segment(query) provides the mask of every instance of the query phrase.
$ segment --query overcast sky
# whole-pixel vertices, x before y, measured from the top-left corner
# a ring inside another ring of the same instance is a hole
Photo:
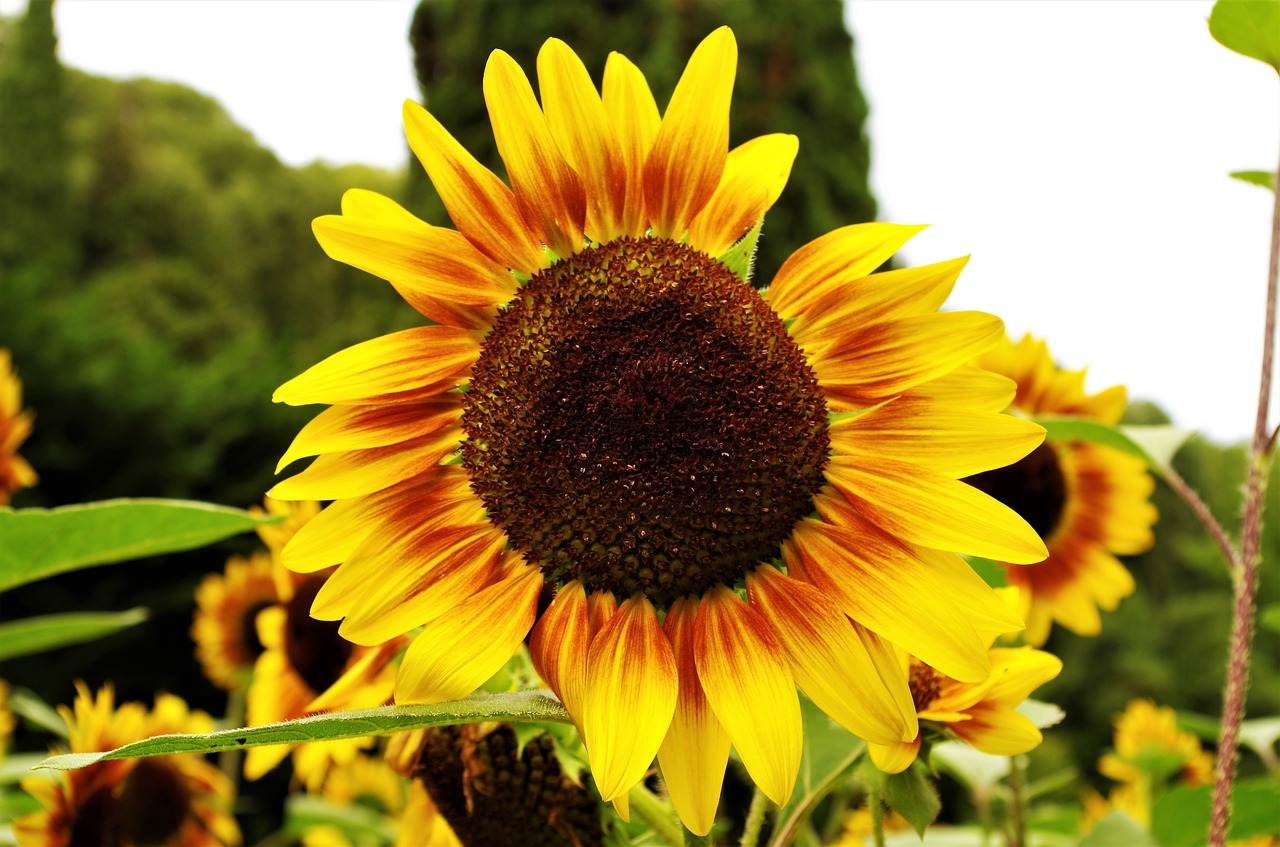
[[[934,224],[903,252],[911,264],[973,254],[950,307],[986,310],[1002,316],[1013,334],[1030,331],[1046,338],[1065,366],[1090,368],[1090,388],[1124,382],[1134,397],[1156,400],[1181,424],[1226,441],[1245,437],[1252,427],[1260,350],[1270,206],[1269,192],[1226,178],[1229,170],[1274,169],[1280,140],[1280,103],[1276,75],[1261,64],[1225,51],[1207,35],[1208,1],[1142,2],[1055,0],[855,0],[848,10],[862,84],[871,106],[872,179],[884,220]],[[68,65],[117,78],[142,75],[184,82],[212,96],[286,162],[363,162],[396,168],[406,160],[399,104],[417,96],[406,35],[415,0],[182,0],[60,0],[56,7],[61,59]],[[23,0],[0,0],[0,13],[18,12]]]

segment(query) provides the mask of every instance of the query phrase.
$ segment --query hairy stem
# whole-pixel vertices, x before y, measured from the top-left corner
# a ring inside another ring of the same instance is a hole
[[[670,805],[651,792],[642,783],[631,789],[627,797],[631,810],[648,824],[660,838],[672,847],[685,847],[684,828],[678,823],[674,812]]]
[[[757,785],[754,792],[741,838],[739,843],[740,847],[757,847],[768,805],[768,800]]]
[[[1248,686],[1250,651],[1254,627],[1263,499],[1269,462],[1268,414],[1274,353],[1275,318],[1278,282],[1280,278],[1280,169],[1278,165],[1276,183],[1273,187],[1274,200],[1267,289],[1263,352],[1258,406],[1247,480],[1241,550],[1241,566],[1235,573],[1233,617],[1224,695],[1223,718],[1215,769],[1215,780],[1209,834],[1209,847],[1222,847],[1225,842],[1230,816],[1230,793],[1236,771],[1239,729],[1245,711],[1245,696]]]
[[[1169,486],[1191,509],[1223,553],[1229,571],[1234,573],[1240,569],[1240,553],[1221,525],[1195,490],[1189,486],[1171,465],[1160,471],[1161,476]]]

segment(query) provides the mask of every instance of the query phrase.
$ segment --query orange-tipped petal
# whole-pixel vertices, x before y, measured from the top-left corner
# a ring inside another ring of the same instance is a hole
[[[479,250],[503,267],[530,274],[543,267],[547,261],[537,234],[530,232],[520,212],[512,192],[499,178],[481,164],[453,138],[433,116],[416,103],[407,100],[404,105],[404,122],[410,146],[428,174],[457,229]]]
[[[624,603],[593,639],[589,653],[582,730],[594,777],[603,799],[612,800],[627,793],[642,778],[652,762],[671,723],[677,699],[678,677],[671,645],[660,627],[653,604],[639,594]]]
[[[541,569],[517,563],[513,571],[504,579],[482,590],[463,602],[450,613],[427,624],[406,651],[395,684],[396,703],[436,703],[463,697],[474,691],[509,660],[533,625],[542,581]]]
[[[463,436],[460,425],[452,424],[399,444],[323,455],[301,472],[276,484],[267,494],[272,497],[285,500],[319,500],[342,499],[373,493],[427,472],[445,456],[457,449]]]
[[[581,725],[590,634],[586,595],[581,582],[575,579],[562,586],[534,628],[530,642],[530,654],[535,670],[557,695],[576,723]]]
[[[320,454],[361,450],[403,443],[450,426],[461,417],[461,394],[450,392],[425,403],[384,406],[333,406],[323,411],[302,428],[277,465],[276,473],[297,459]]]
[[[602,103],[619,140],[626,176],[626,197],[622,223],[623,233],[637,238],[645,235],[648,225],[648,219],[644,201],[644,168],[661,124],[661,117],[650,89],[641,71],[624,55],[614,52],[607,58],[602,89]]]
[[[723,173],[728,152],[729,110],[737,63],[737,45],[729,27],[721,27],[709,35],[694,51],[674,91],[644,169],[645,202],[654,236],[681,239],[685,234],[691,221],[711,197]]]
[[[802,724],[797,691],[787,660],[768,623],[730,589],[722,585],[709,592],[700,603],[695,632],[695,655],[699,679],[717,718],[725,728],[746,769],[763,793],[780,806],[790,798],[799,768],[802,743]]]
[[[770,284],[766,297],[774,310],[784,318],[796,317],[802,314],[830,290],[869,275],[896,253],[899,248],[925,227],[884,223],[866,223],[847,226],[828,233],[801,247],[786,260]]]
[[[916,713],[906,675],[897,667],[879,664],[870,655],[850,620],[817,588],[781,574],[778,570],[767,564],[746,577],[751,604],[768,621],[787,656],[797,683],[817,706],[851,732],[867,740],[882,743],[894,743],[914,737],[918,731]]]
[[[585,234],[597,243],[609,241],[622,234],[627,182],[626,165],[618,138],[587,70],[577,55],[561,40],[552,37],[543,44],[537,59],[539,84],[546,121],[558,148],[583,182],[587,201]]]
[[[713,256],[720,256],[754,227],[777,200],[786,184],[799,146],[797,136],[785,134],[772,134],[752,139],[729,152],[721,178],[714,193],[689,226],[688,244]]]
[[[500,49],[491,53],[484,72],[483,89],[498,149],[505,165],[521,212],[527,224],[535,228],[557,256],[566,257],[582,249],[586,202],[582,182],[558,150],[525,73],[510,56]]]
[[[428,326],[404,330],[363,342],[335,353],[279,387],[273,395],[273,401],[291,405],[322,404],[361,404],[376,403],[419,389],[450,390],[464,381],[480,352],[481,338],[473,332],[446,326]]]
[[[658,754],[659,764],[673,804],[685,826],[695,835],[704,836],[710,831],[715,819],[731,745],[729,737],[708,703],[698,676],[694,648],[698,600],[686,597],[678,600],[668,610],[663,629],[671,643],[679,674],[679,693],[673,719]]]

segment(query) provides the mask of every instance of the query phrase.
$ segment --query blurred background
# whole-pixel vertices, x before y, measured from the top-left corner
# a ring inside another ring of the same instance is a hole
[[[1236,526],[1245,452],[1238,442],[1250,428],[1265,267],[1266,191],[1227,180],[1225,170],[1272,167],[1276,123],[1241,147],[1221,125],[1237,116],[1197,111],[1203,101],[1256,103],[1244,91],[1194,90],[1176,81],[1185,67],[1142,63],[1158,32],[1195,33],[1197,49],[1238,66],[1203,30],[1209,3],[1153,4],[1102,4],[1129,35],[1075,21],[1060,3],[841,4],[838,0],[604,0],[594,3],[433,0],[372,3],[147,3],[2,0],[0,22],[0,346],[9,348],[37,420],[22,453],[40,473],[40,485],[15,496],[14,507],[49,506],[129,496],[196,498],[240,507],[260,502],[278,457],[314,410],[271,405],[278,384],[344,346],[420,321],[383,282],[325,258],[309,232],[311,218],[336,211],[343,191],[355,186],[387,193],[433,224],[449,222],[397,129],[402,98],[417,97],[483,162],[501,173],[479,85],[489,50],[504,48],[531,74],[541,41],[554,34],[572,45],[597,78],[609,50],[624,52],[644,70],[661,106],[694,46],[718,24],[733,26],[740,52],[730,143],[768,132],[796,133],[802,150],[786,192],[767,220],[755,277],[764,282],[794,248],[839,225],[877,219],[932,220],[951,231],[904,253],[915,264],[985,248],[962,280],[956,308],[980,308],[1004,316],[1013,331],[1042,334],[1072,368],[1103,358],[1090,386],[1132,382],[1134,422],[1173,422],[1209,432],[1188,442],[1175,464],[1230,529]],[[1068,717],[1036,756],[1046,770],[1071,761],[1087,774],[1111,735],[1111,717],[1138,695],[1190,712],[1218,713],[1231,584],[1214,545],[1182,505],[1161,486],[1156,548],[1129,562],[1140,587],[1090,640],[1057,630],[1047,649],[1065,659],[1066,671],[1037,696],[1063,705]],[[70,610],[151,609],[151,622],[96,643],[7,664],[1,675],[52,703],[69,702],[72,679],[116,682],[122,700],[167,689],[218,715],[224,696],[199,674],[188,635],[195,584],[247,541],[220,550],[68,575],[5,594],[3,618]],[[260,92],[263,101],[235,107],[174,79],[183,60],[212,48],[214,74]],[[1280,644],[1264,629],[1256,645],[1250,714],[1280,714]],[[265,147],[264,139],[290,122],[347,140],[339,153]],[[1127,111],[1092,110],[1089,97],[1124,65],[1124,49],[1137,79]],[[1070,44],[1078,87],[1034,73],[1074,27],[1099,39]],[[1268,523],[1260,606],[1280,602],[1280,534]],[[122,70],[138,40],[160,43],[175,65]],[[384,83],[359,84],[367,50],[400,66]],[[1081,175],[1118,166],[1123,178],[1088,183],[1088,213],[1060,198],[1081,192]],[[1144,153],[1126,140],[1152,122],[1173,149]],[[1209,150],[1225,146],[1234,164],[1189,162],[1178,143]],[[64,21],[80,46],[93,73],[57,45]],[[231,117],[236,109],[263,109],[260,128]],[[375,37],[354,22],[357,6],[380,24]],[[1218,194],[1182,196],[1187,187],[1211,179]],[[1166,229],[1152,241],[1132,234],[1153,221]],[[1244,108],[1248,128],[1268,120],[1267,110]],[[1145,369],[1127,378],[1119,350]],[[376,121],[354,110],[363,102],[380,104]],[[316,129],[309,121],[319,109],[336,128]],[[1216,73],[1216,57],[1191,74]]]

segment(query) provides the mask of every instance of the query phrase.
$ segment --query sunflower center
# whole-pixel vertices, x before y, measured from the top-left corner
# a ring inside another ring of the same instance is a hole
[[[119,798],[121,830],[127,844],[147,847],[169,844],[178,833],[191,811],[192,793],[181,773],[162,760],[143,758],[138,761],[125,781]]]
[[[938,671],[914,659],[909,663],[909,686],[916,712],[924,711],[939,695],[944,678]]]
[[[1046,442],[1014,464],[968,477],[964,481],[988,494],[1016,511],[1043,538],[1048,538],[1060,523],[1066,501],[1066,482],[1058,457],[1053,447]]]
[[[324,577],[313,577],[298,587],[287,606],[285,634],[285,651],[290,665],[307,686],[317,694],[324,692],[339,679],[351,656],[354,646],[339,635],[339,622],[315,620],[310,615],[310,608],[324,581]]]
[[[623,238],[557,263],[530,280],[499,316],[475,366],[465,405],[463,458],[475,491],[515,545],[558,577],[581,579],[587,588],[626,597],[640,591],[660,606],[721,583],[732,585],[759,562],[772,559],[798,520],[812,511],[812,497],[823,485],[828,446],[826,401],[803,354],[757,292],[712,258],[670,240]]]

